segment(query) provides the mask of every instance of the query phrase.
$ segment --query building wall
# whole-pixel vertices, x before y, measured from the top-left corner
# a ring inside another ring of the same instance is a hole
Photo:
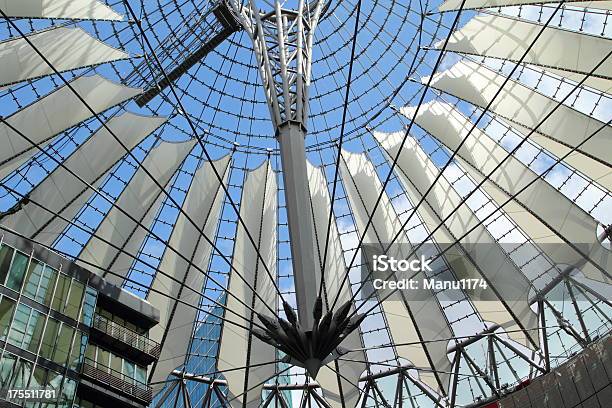
[[[82,361],[87,343],[88,329],[91,323],[96,301],[96,291],[86,286],[87,282],[63,273],[61,264],[50,265],[34,257],[34,252],[26,253],[4,243],[0,247],[0,389],[31,388],[46,388],[55,392],[55,399],[60,407],[70,407],[76,390],[79,365]],[[18,405],[23,405],[24,401],[12,399]]]
[[[102,407],[143,407],[150,402],[151,389],[146,382],[147,367],[159,356],[159,345],[147,338],[148,330],[159,322],[159,311],[146,302],[105,281],[100,277],[53,252],[5,231],[0,234],[0,407],[51,407],[70,408],[81,403],[81,399],[75,400],[75,395],[90,397]],[[54,392],[46,395],[43,405],[32,399],[25,401],[14,396],[7,398],[6,389],[44,389]]]
[[[499,408],[607,408],[612,406],[612,336],[608,335],[607,337],[593,344],[571,359],[555,369],[550,373],[534,380],[526,387],[513,393],[500,401]]]

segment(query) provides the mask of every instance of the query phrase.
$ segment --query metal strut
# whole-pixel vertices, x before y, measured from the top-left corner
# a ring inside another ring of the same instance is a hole
[[[179,78],[195,65],[203,59],[213,50],[233,34],[241,29],[240,25],[236,21],[228,8],[226,3],[222,1],[216,4],[207,14],[214,14],[215,22],[211,24],[207,23],[205,20],[200,23],[207,29],[198,35],[203,37],[197,41],[206,40],[197,48],[187,55],[178,57],[176,62],[172,57],[173,62],[178,64],[169,70],[165,77],[161,73],[148,84],[144,92],[135,101],[140,108],[145,105],[153,99],[172,83],[176,82]],[[175,35],[173,33],[164,40],[164,46],[169,49],[162,48],[162,54],[170,53],[174,51],[171,38]],[[144,71],[143,65],[147,65],[145,60],[138,69]]]
[[[300,0],[296,11],[282,8],[279,1],[275,1],[272,11],[260,11],[252,0],[247,5],[235,0],[226,0],[226,4],[251,39],[270,113],[280,148],[293,270],[300,324],[304,327],[312,327],[314,322],[312,313],[318,293],[317,281],[315,277],[314,227],[311,212],[304,139],[307,131],[308,106],[313,36],[326,1],[316,0],[309,3]]]

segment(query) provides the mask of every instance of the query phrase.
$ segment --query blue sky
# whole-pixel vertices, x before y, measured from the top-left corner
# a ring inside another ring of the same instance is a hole
[[[176,87],[186,111],[198,127],[198,135],[214,160],[230,152],[235,142],[240,145],[234,159],[229,188],[232,199],[238,204],[245,170],[257,167],[267,156],[266,148],[277,148],[248,37],[240,31],[221,45],[200,64],[179,80]],[[377,168],[381,181],[387,177],[389,166],[384,164],[385,157],[364,126],[386,132],[399,131],[410,121],[386,105],[387,96],[400,89],[391,104],[397,108],[416,104],[423,88],[421,84],[405,80],[419,39],[415,35],[419,23],[418,4],[412,1],[410,14],[396,4],[387,19],[389,5],[363,2],[362,21],[368,22],[359,32],[347,118],[345,150],[356,152],[368,151],[370,158],[381,166]],[[336,150],[328,145],[339,136],[354,17],[352,2],[341,2],[318,26],[313,57],[309,133],[306,142],[309,149],[308,158],[317,165],[326,164],[327,181],[332,182]],[[68,80],[76,75],[98,73],[117,81],[126,78],[147,50],[139,41],[135,26],[125,21],[120,23],[98,22],[82,22],[77,25],[109,44],[129,52],[133,60],[78,70],[65,75]],[[573,175],[567,166],[558,166],[546,176],[548,181],[603,223],[612,223],[612,199],[599,188],[578,175]],[[187,122],[172,104],[159,97],[146,108],[139,108],[133,103],[111,109],[102,116],[108,118],[125,109],[143,114],[172,116],[170,120],[153,136],[146,139],[133,153],[139,162],[162,139],[168,141],[185,141],[193,135]],[[63,83],[54,75],[11,90],[0,90],[0,114],[7,116]],[[163,239],[147,238],[141,250],[140,259],[156,267],[179,211],[168,200],[159,208],[158,219],[150,228]],[[94,118],[56,138],[48,150],[61,161],[100,126]],[[168,19],[154,22],[161,17],[154,2],[147,2],[145,27],[154,46],[164,42],[171,26],[179,27],[180,14],[170,5]],[[22,170],[26,177],[8,177],[3,183],[25,194],[57,165],[39,154],[39,164],[26,165]],[[573,108],[605,121],[612,117],[612,99],[584,90],[572,103]],[[610,37],[612,28],[601,14],[588,15],[583,21],[582,13],[566,11],[563,22],[567,28],[583,30],[590,34]],[[180,203],[201,160],[201,148],[197,145],[169,186],[170,195]],[[129,159],[117,165],[102,188],[111,200],[116,199],[139,165]],[[519,80],[557,99],[562,98],[571,85],[551,79],[539,82],[538,68],[524,71]],[[215,242],[225,255],[231,256],[236,215],[226,202]],[[421,46],[428,46],[446,34],[454,16],[435,14],[425,19]],[[76,220],[86,229],[93,231],[111,206],[101,197],[93,197]],[[279,275],[290,275],[291,268],[286,219],[282,208],[279,212]],[[57,249],[76,256],[91,233],[72,226],[56,244]],[[412,134],[439,167],[448,161],[448,154],[437,141],[415,126]],[[485,118],[480,125],[507,150],[511,149],[522,135],[514,133],[505,136],[504,123]],[[532,161],[535,154],[532,145],[525,145],[517,156],[539,174],[553,162],[552,157],[543,155]],[[393,180],[386,189],[398,214],[406,213],[411,206],[399,183]],[[418,80],[429,75],[438,53],[420,50],[416,58],[423,58],[409,78]],[[358,238],[347,216],[338,221],[340,230],[346,232],[343,244],[349,255]],[[537,6],[506,9],[507,14],[534,20],[546,19]],[[156,270],[137,261],[131,277],[147,286]],[[224,282],[230,267],[214,255],[208,268],[215,277]],[[38,21],[18,23],[27,32],[63,22]],[[0,191],[0,211],[14,205],[16,198]],[[450,54],[441,62],[440,71],[449,68],[459,59],[458,55]],[[451,180],[464,174],[458,166],[452,164],[445,173]],[[157,52],[164,62],[177,55],[177,49],[167,49]],[[347,214],[350,210],[345,200],[337,200],[336,215]],[[281,289],[291,292],[293,287],[291,277],[280,278]],[[0,39],[16,34],[3,22],[0,26]],[[460,101],[458,108],[467,115],[474,115],[474,108]],[[114,9],[127,16],[126,10],[120,1],[108,1]],[[220,294],[210,281],[206,287],[212,298]],[[460,26],[473,16],[475,12],[464,12]],[[454,186],[465,191],[474,184],[469,182]],[[275,169],[280,168],[278,156],[274,154],[271,159]],[[187,4],[180,10],[185,16],[191,12],[191,4]],[[473,199],[474,208],[487,197],[483,195]],[[488,60],[487,65],[497,68],[499,63]],[[424,101],[436,97],[430,91]],[[173,102],[173,96],[166,90],[166,97]],[[440,18],[442,27],[434,36]],[[281,208],[284,200],[280,190],[279,199]],[[143,84],[134,80],[130,85],[139,86]],[[436,3],[426,8],[434,11]],[[375,120],[370,118],[381,109]],[[318,150],[320,143],[328,147]]]

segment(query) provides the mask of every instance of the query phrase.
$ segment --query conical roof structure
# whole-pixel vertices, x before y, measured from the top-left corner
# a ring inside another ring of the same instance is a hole
[[[6,1],[0,2],[0,228],[51,249],[149,302],[160,311],[160,323],[149,334],[160,346],[160,358],[147,372],[156,407],[263,406],[376,407],[380,406],[455,407],[496,400],[554,368],[611,330],[612,300],[612,1],[567,2],[498,0],[383,1],[93,0]],[[371,261],[384,259],[418,260],[423,267],[401,277],[422,283],[420,288],[378,287],[384,282],[400,281],[400,275]]]

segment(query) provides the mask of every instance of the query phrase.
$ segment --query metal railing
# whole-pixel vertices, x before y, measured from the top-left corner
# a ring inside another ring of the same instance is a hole
[[[98,314],[94,315],[92,327],[110,336],[119,341],[129,345],[134,348],[144,352],[150,355],[156,359],[158,359],[160,354],[160,347],[159,343],[133,331],[124,326],[112,321],[105,317]]]
[[[86,359],[81,365],[81,374],[90,378],[97,382],[101,383],[143,401],[148,405],[152,400],[152,388],[146,384],[140,382],[120,372],[89,359]]]

